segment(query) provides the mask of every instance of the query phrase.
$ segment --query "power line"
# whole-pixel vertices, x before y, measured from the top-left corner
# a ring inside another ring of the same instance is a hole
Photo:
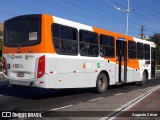
[[[104,11],[101,9],[92,5],[85,2],[85,3],[80,0],[77,0],[83,4],[89,5],[88,6],[98,10],[104,13],[105,15],[106,13],[116,17],[122,20],[126,20],[122,18],[113,14],[109,13],[108,11]]]
[[[85,9],[86,8],[81,7],[68,1],[61,0],[69,5],[69,6],[77,8],[80,9],[81,12],[83,10],[83,11],[87,11],[88,12],[88,9]],[[118,22],[115,22],[114,18],[111,22],[107,22],[105,20],[99,19],[99,17],[98,17],[98,20],[103,21],[103,23],[111,23],[112,22],[112,23],[120,24]],[[53,7],[53,3],[49,1],[46,2],[43,2],[45,4],[51,7]],[[77,14],[79,11],[78,12],[77,11],[73,13],[76,13],[76,15],[80,16]],[[85,17],[87,16],[88,18],[90,18],[87,13]],[[64,9],[64,7],[60,6],[61,10],[63,8]],[[93,13],[93,11],[92,10],[90,10],[90,13]],[[85,13],[83,12],[83,15],[85,15]],[[137,30],[138,26],[137,27],[135,27]],[[80,15],[82,16],[82,14],[80,13]],[[97,17],[95,17],[97,19]],[[56,5],[57,8],[57,5]],[[93,20],[96,21],[96,20]],[[124,23],[121,23],[124,24]],[[101,16],[101,17],[103,17]],[[42,2],[42,1],[41,1]],[[68,13],[68,12],[67,13]],[[95,14],[94,14],[95,15]],[[99,15],[99,14],[98,14]],[[114,21],[113,20],[114,20]],[[133,25],[132,25],[133,26]]]
[[[143,18],[147,19],[145,20],[149,20],[154,21],[152,19],[141,14],[135,11],[132,12],[142,17]],[[126,8],[126,7],[119,3],[114,1],[115,0],[111,0],[111,1],[124,8]],[[155,23],[159,24],[160,23],[155,22],[154,25]],[[132,14],[131,13],[131,15],[132,15]]]
[[[74,13],[77,17],[77,15],[80,16],[82,16],[82,18],[86,17],[90,18],[87,13],[86,15],[83,11],[83,14],[78,11],[78,12],[74,12],[64,8],[65,7],[59,6],[61,7],[53,6],[53,4],[52,3],[48,1],[47,3],[42,1],[40,1],[44,3],[42,4],[45,4],[53,8],[54,7],[57,7],[58,9],[62,9],[66,11],[69,11],[71,14],[72,12],[72,16]],[[108,22],[107,22],[102,19],[95,17],[93,18],[97,18],[95,19],[100,20],[102,22],[103,21],[105,23],[110,23]],[[63,2],[65,2],[70,5],[70,3],[66,1]],[[115,23],[117,22],[113,22],[113,20],[110,22]],[[76,6],[75,5],[70,6],[72,7]],[[76,13],[80,13],[78,14]],[[76,8],[77,8],[78,7],[76,7]],[[69,12],[67,12],[67,13],[68,13]],[[93,16],[92,15],[92,17],[93,17]]]
[[[160,4],[159,2],[156,1],[158,0],[152,0],[154,4],[155,3],[159,8]]]
[[[30,6],[29,6],[25,4],[14,1],[10,0],[6,0],[6,2],[8,2],[13,5],[16,6],[23,8],[26,10],[29,10],[34,11],[32,10],[43,11],[41,9]]]
[[[94,12],[94,14],[108,19],[115,23],[118,23],[116,22],[115,21],[115,20],[111,18],[105,16],[101,14],[99,14],[89,9],[84,8],[78,5],[72,3],[72,5],[73,5],[82,9],[82,10],[86,10],[84,11],[88,12],[93,14]],[[69,4],[71,4],[67,1],[65,0],[61,0],[68,3]],[[121,23],[123,24],[122,21]],[[90,11],[91,12],[89,12],[89,11]]]
[[[66,7],[54,5],[52,2],[48,1],[47,2],[45,1],[38,1],[39,4],[39,2],[42,3],[44,5],[48,6],[46,7],[50,6],[51,8],[55,7],[54,8],[62,10],[62,9],[66,11],[69,11],[65,13],[70,14],[74,15],[73,14],[80,18],[80,19],[85,17],[88,18],[94,18],[94,21],[97,21],[109,24],[110,23],[119,24],[119,22],[116,22],[115,19],[113,19],[109,22],[106,22],[106,20],[100,18],[106,18],[106,16],[98,14],[96,13],[98,12],[93,12],[92,9],[87,9],[75,4],[74,4],[71,6],[70,6],[71,4],[72,3],[68,3],[70,7],[75,7],[76,8],[81,9],[77,11],[76,12],[69,9],[64,8]],[[15,6],[20,7],[27,10],[33,10],[31,11],[36,10],[39,12],[40,11],[45,11],[42,9],[36,8],[29,5],[23,4],[18,2],[14,2],[14,4],[12,0],[8,1],[6,1],[14,5]],[[92,16],[91,17],[87,15],[90,15],[86,13],[87,12],[91,13],[95,15],[96,14],[97,16],[101,16],[100,17]],[[102,10],[96,7],[92,5],[93,6],[89,6],[91,7],[95,9],[95,8],[100,11],[104,13],[105,11]],[[83,11],[81,10],[85,11],[85,12],[80,12],[78,11]],[[11,15],[14,15],[14,13],[11,13]],[[81,17],[78,16],[83,16]],[[17,15],[16,13],[15,15]],[[123,22],[122,24],[124,24]],[[137,28],[136,26],[135,28]],[[117,17],[118,19],[118,16]]]
[[[17,15],[17,14],[10,12],[2,10],[0,10],[1,13],[4,13],[10,15]]]
[[[147,11],[144,13],[146,13],[153,16],[157,18],[160,18],[158,15],[157,17],[157,14],[152,13],[150,10],[142,8],[144,7],[139,5],[140,4],[134,3],[132,3],[139,7],[135,8],[143,11]],[[144,6],[145,3],[141,1]],[[148,7],[147,6],[147,8],[148,8]]]
[[[18,6],[17,6],[25,9],[27,8],[27,11],[29,9],[31,10],[31,8],[32,8],[32,10],[35,9],[35,8],[32,7],[25,4],[19,3],[19,2],[15,2],[15,3],[13,1],[10,0],[10,1],[7,1],[7,2],[11,2],[11,4]],[[47,4],[46,2],[43,2],[42,4],[46,4],[47,6],[49,5],[51,7],[53,8],[53,7],[59,9],[63,7],[57,7],[57,6],[53,6],[52,2],[51,4]],[[36,9],[36,10],[38,10],[38,11],[42,9]],[[66,11],[67,9],[65,9],[63,8]],[[72,12],[72,14],[75,12]],[[99,20],[101,20],[102,23],[102,20],[100,19]],[[41,1],[39,1],[40,3]],[[77,15],[77,14],[74,14]],[[49,3],[49,2],[48,2]],[[16,4],[15,3],[16,3]],[[69,11],[69,10],[68,11]],[[81,15],[82,15],[82,14]],[[84,16],[83,16],[84,17]]]
[[[98,8],[92,5],[85,3],[80,0],[77,1],[79,1],[83,4],[88,5],[93,8],[98,10],[106,14],[106,12],[101,9]],[[91,11],[89,12],[93,13],[93,11],[89,9],[86,9],[74,4],[73,5],[80,8],[84,10],[85,9],[87,11]],[[113,21],[111,22],[115,21],[113,22],[117,24],[119,23],[124,24],[126,23],[118,22],[120,21],[116,22],[115,19],[113,19],[109,18]],[[124,21],[126,20],[124,19],[123,19],[118,16],[111,14],[109,15],[114,16],[115,16]],[[67,4],[72,4],[64,0],[62,1],[69,3]],[[138,28],[139,25],[135,23],[132,23],[135,24]],[[104,18],[107,17],[103,15]],[[98,15],[103,16],[99,14],[98,14]],[[95,13],[96,12],[94,12],[94,13]],[[132,25],[132,26],[133,26],[134,25]]]
[[[122,5],[119,3],[113,0],[111,0],[111,1],[119,6],[123,7],[123,8],[127,9],[127,7]]]
[[[104,24],[108,23],[106,24],[112,23],[116,24],[118,23],[113,21],[113,20],[109,22],[108,22],[103,19],[100,18],[102,17],[96,17],[95,15],[90,17],[88,13],[87,15],[84,11],[83,13],[79,12],[80,11],[82,11],[82,8],[81,10],[74,12],[76,11],[73,12],[72,10],[66,9],[65,8],[61,6],[56,6],[58,5],[54,6],[52,2],[48,1],[47,2],[41,1],[40,0],[41,3],[46,5],[52,8],[54,7],[55,8],[56,7],[58,9],[62,9],[69,12],[66,12],[67,14],[70,13],[73,15],[73,14],[77,16],[77,17],[81,16],[83,16],[79,18],[86,18],[84,17],[89,18],[94,18],[94,21],[98,21],[102,23],[106,23]],[[79,7],[72,4],[72,6],[70,2],[63,1],[66,2],[68,4],[69,4],[70,7],[80,8]],[[83,19],[82,21],[84,21]]]
[[[129,17],[129,13],[133,11],[135,9],[131,9],[130,6],[130,0],[128,0],[128,8],[124,10],[121,10],[121,9],[114,6],[116,10],[117,9],[119,11],[123,12],[127,14],[126,25],[126,35],[128,35],[128,31]]]
[[[120,6],[124,8],[126,8],[126,7],[119,3],[113,0],[109,0],[114,3],[115,3]],[[138,24],[130,20],[130,23],[140,26],[140,24]],[[97,0],[103,4],[106,3],[104,4],[108,5],[105,1]],[[137,14],[141,17],[144,18],[144,17],[139,14],[140,13],[134,13]],[[146,27],[153,30],[156,30],[151,27]],[[134,17],[132,13],[131,16],[133,16]],[[134,10],[134,12],[135,12],[135,11]],[[148,20],[149,19],[147,19],[147,20]],[[157,25],[157,24],[156,23],[156,25]],[[146,19],[146,18],[145,18],[145,19]]]
[[[28,8],[27,10],[30,9],[30,10],[34,9],[38,10],[38,11],[42,9],[37,9],[30,6],[24,5],[25,4],[21,4],[17,2],[15,2],[10,0],[10,1],[7,2],[13,2],[10,4],[14,4],[15,5],[25,9]],[[15,3],[16,3],[17,4],[15,4]],[[18,5],[19,4],[21,5]],[[54,5],[54,7],[55,7],[55,6]],[[31,9],[31,8],[32,8],[33,9]]]

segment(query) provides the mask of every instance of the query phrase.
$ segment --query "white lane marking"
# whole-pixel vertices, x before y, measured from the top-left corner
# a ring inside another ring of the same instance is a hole
[[[120,95],[125,93],[117,93],[119,94],[114,94],[116,95]]]
[[[101,97],[97,98],[89,100],[87,101],[93,101],[98,100],[103,98],[104,97]]]
[[[103,117],[100,119],[98,120],[112,120],[116,118],[116,115],[117,117],[120,113],[121,114],[122,111],[126,111],[142,100],[146,97],[148,96],[155,91],[160,88],[160,85],[159,85],[155,87],[143,94],[138,97],[123,105],[115,110],[114,111],[119,113],[111,113],[110,115],[107,115],[107,117]],[[113,117],[108,117],[110,116],[111,116]]]
[[[57,108],[55,108],[48,111],[54,111],[66,108],[73,106],[72,104],[65,106]]]

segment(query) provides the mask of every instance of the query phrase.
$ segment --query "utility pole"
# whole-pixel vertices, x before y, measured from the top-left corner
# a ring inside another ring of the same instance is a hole
[[[126,23],[126,35],[128,35],[128,25],[129,17],[129,13],[134,10],[136,9],[130,9],[130,0],[128,0],[128,8],[126,10],[122,10],[119,8],[115,6],[112,6],[119,11],[123,12],[127,14]]]
[[[129,13],[131,11],[130,8],[130,0],[128,0],[128,7],[126,11],[127,15],[127,17],[126,21],[127,19],[126,24],[126,35],[128,35],[128,25]]]
[[[145,35],[144,32],[146,29],[145,30],[145,25],[142,25],[140,29],[141,33],[140,36],[141,40],[142,38],[143,40]]]

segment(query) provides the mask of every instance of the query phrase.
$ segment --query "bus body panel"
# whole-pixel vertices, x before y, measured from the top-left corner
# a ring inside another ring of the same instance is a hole
[[[116,42],[119,38],[123,38],[128,46],[128,41],[132,41],[144,43],[150,45],[150,47],[155,47],[155,44],[152,42],[146,41],[129,36],[127,36],[106,30],[104,30],[94,27],[64,19],[53,16],[42,14],[41,17],[41,42],[37,45],[25,47],[20,47],[20,50],[16,47],[7,47],[3,45],[3,56],[6,60],[7,64],[8,75],[4,74],[4,78],[7,82],[9,80],[10,84],[38,87],[45,88],[79,88],[92,87],[96,87],[96,83],[99,73],[103,71],[108,74],[109,85],[114,85],[118,82],[118,71],[119,65],[117,61],[116,54],[116,47],[114,54],[115,54],[113,58],[101,57],[100,56],[96,57],[81,56],[78,51],[78,55],[60,55],[55,52],[54,44],[52,40],[54,33],[52,33],[52,24],[56,23],[67,26],[76,28],[78,33],[81,29],[85,30],[95,32],[99,35],[101,34],[113,36],[115,41],[115,48]],[[147,70],[148,74],[148,79],[152,78],[151,77],[151,64],[146,64],[147,60],[129,59],[128,54],[126,51],[127,55],[127,81],[125,82],[130,82],[141,81],[144,70]],[[37,78],[37,74],[38,62],[39,58],[45,54],[45,74],[41,78]],[[16,76],[21,72],[24,72],[24,77],[20,77]],[[124,63],[122,63],[122,76],[124,73],[123,69],[124,67]],[[79,34],[78,36],[78,42],[79,40]],[[124,76],[121,77],[124,79]],[[128,48],[127,46],[127,52]],[[78,45],[79,47],[79,42]]]
[[[150,59],[148,60],[138,60],[138,61],[140,68],[139,73],[141,74],[140,78],[141,77],[142,80],[142,75],[145,69],[146,71],[147,69],[148,75],[148,79],[151,79],[151,52],[150,53]],[[141,43],[150,45],[150,51],[152,46],[153,47],[155,48],[156,47],[154,43],[149,41],[143,40],[136,38],[133,39],[137,42],[141,42]],[[147,61],[150,61],[150,62],[148,65]],[[138,76],[137,80],[139,78]],[[138,74],[138,73],[137,72],[137,74]]]
[[[14,85],[27,86],[34,87],[45,88],[49,88],[49,82],[48,84],[49,79],[48,81],[48,76],[46,73],[43,77],[36,79],[38,78],[34,79],[35,78],[31,79],[22,79],[24,80],[17,78],[19,79],[15,78],[12,78],[7,76],[3,73],[4,82],[8,84]]]
[[[36,74],[37,70],[37,65],[39,57],[40,57],[45,54],[3,54],[3,56],[6,60],[8,75],[8,77],[14,78],[27,79],[33,79],[37,78]],[[25,75],[20,75],[21,73]],[[19,73],[19,78],[18,76]]]

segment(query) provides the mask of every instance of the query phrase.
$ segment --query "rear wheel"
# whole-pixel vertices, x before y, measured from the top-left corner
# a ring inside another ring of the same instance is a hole
[[[140,85],[142,86],[146,84],[147,76],[146,72],[144,71],[142,75],[142,81],[140,81]]]
[[[107,77],[105,73],[100,73],[98,76],[96,84],[96,92],[101,94],[106,92],[108,86],[108,82]]]

